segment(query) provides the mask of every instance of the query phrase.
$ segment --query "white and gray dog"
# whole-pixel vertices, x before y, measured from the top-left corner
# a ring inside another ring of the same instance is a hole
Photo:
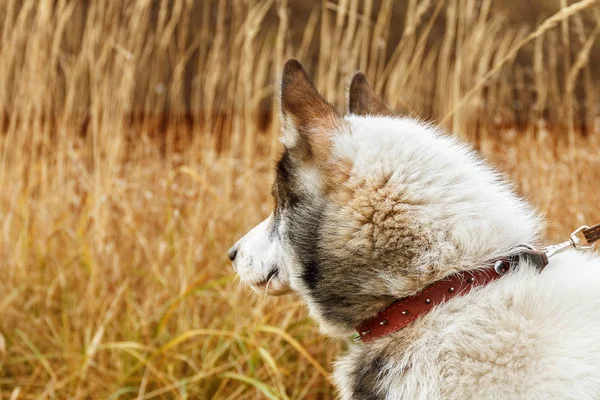
[[[294,291],[304,299],[324,334],[347,338],[362,321],[369,321],[399,299],[409,298],[451,275],[480,270],[496,259],[513,255],[521,243],[536,245],[544,223],[532,208],[491,168],[466,145],[428,124],[392,114],[359,72],[353,77],[348,93],[349,115],[341,117],[318,93],[298,61],[289,60],[283,70],[281,93],[284,150],[276,168],[276,177],[272,192],[276,204],[271,215],[236,243],[228,254],[241,278],[258,292],[276,295]],[[530,262],[521,261],[500,278],[445,300],[403,327],[371,340],[353,344],[335,366],[335,383],[342,399],[600,399],[600,260],[595,256],[569,251],[556,256],[541,273]]]

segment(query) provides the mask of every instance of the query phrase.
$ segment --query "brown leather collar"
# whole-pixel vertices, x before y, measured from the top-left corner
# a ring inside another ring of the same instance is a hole
[[[537,267],[540,271],[549,263],[545,253],[530,249],[526,249],[514,256],[494,261],[490,266],[475,270],[456,273],[432,284],[412,296],[401,299],[393,303],[374,317],[359,324],[355,328],[359,335],[358,340],[362,339],[363,342],[368,342],[404,328],[413,321],[431,310],[437,305],[443,303],[456,296],[470,292],[473,288],[491,283],[505,274],[525,259]]]

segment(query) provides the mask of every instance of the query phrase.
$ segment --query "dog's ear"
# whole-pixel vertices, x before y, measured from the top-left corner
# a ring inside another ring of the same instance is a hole
[[[361,116],[371,115],[380,116],[396,116],[385,103],[374,91],[369,84],[364,74],[359,71],[352,76],[348,90],[348,113]]]
[[[292,149],[303,157],[315,158],[317,161],[326,162],[331,155],[333,135],[342,127],[342,121],[335,109],[320,96],[307,74],[298,61],[292,59],[286,62],[282,76],[281,99],[281,106],[283,117],[283,142],[288,149]]]

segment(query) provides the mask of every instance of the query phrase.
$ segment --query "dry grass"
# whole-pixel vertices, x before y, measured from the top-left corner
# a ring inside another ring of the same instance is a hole
[[[0,399],[59,398],[121,398],[310,399],[334,397],[327,378],[331,363],[344,344],[322,338],[298,298],[267,299],[252,295],[236,282],[225,256],[228,245],[270,212],[269,190],[273,158],[278,152],[276,120],[265,128],[262,110],[276,104],[274,82],[287,56],[303,57],[312,41],[320,41],[319,59],[313,67],[319,88],[338,107],[343,107],[345,79],[357,68],[363,69],[395,108],[439,120],[461,106],[446,125],[459,132],[506,172],[549,219],[549,238],[557,239],[583,222],[598,223],[600,197],[594,172],[600,170],[600,144],[593,113],[585,112],[587,136],[577,134],[580,110],[596,108],[598,86],[588,67],[589,51],[599,31],[568,10],[554,22],[575,24],[580,35],[568,42],[577,50],[574,60],[559,53],[558,38],[570,33],[541,24],[543,32],[506,29],[503,16],[491,12],[491,1],[458,0],[409,2],[404,34],[389,59],[385,57],[392,1],[385,1],[377,14],[371,1],[324,2],[307,23],[301,44],[285,40],[290,28],[284,0],[247,2],[125,1],[80,2],[61,0],[7,0],[0,5],[0,129]],[[512,58],[528,39],[535,56],[530,65],[511,65]],[[275,31],[263,32],[260,24],[267,13],[277,13],[281,23]],[[445,13],[445,29],[441,41],[431,37],[432,28]],[[200,20],[189,17],[199,7]],[[519,130],[508,128],[519,121]]]

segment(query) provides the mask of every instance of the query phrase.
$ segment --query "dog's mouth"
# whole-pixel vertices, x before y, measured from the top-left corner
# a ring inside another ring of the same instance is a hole
[[[279,277],[279,270],[277,267],[273,267],[265,277],[265,278],[259,281],[252,283],[251,286],[256,292],[261,293],[267,294],[273,296],[278,296],[290,293],[292,291],[287,284],[283,282]]]
[[[273,267],[266,276],[265,278],[255,283],[254,282],[254,286],[262,287],[268,285],[271,281],[273,279],[277,278],[279,272],[278,268],[274,267]]]

